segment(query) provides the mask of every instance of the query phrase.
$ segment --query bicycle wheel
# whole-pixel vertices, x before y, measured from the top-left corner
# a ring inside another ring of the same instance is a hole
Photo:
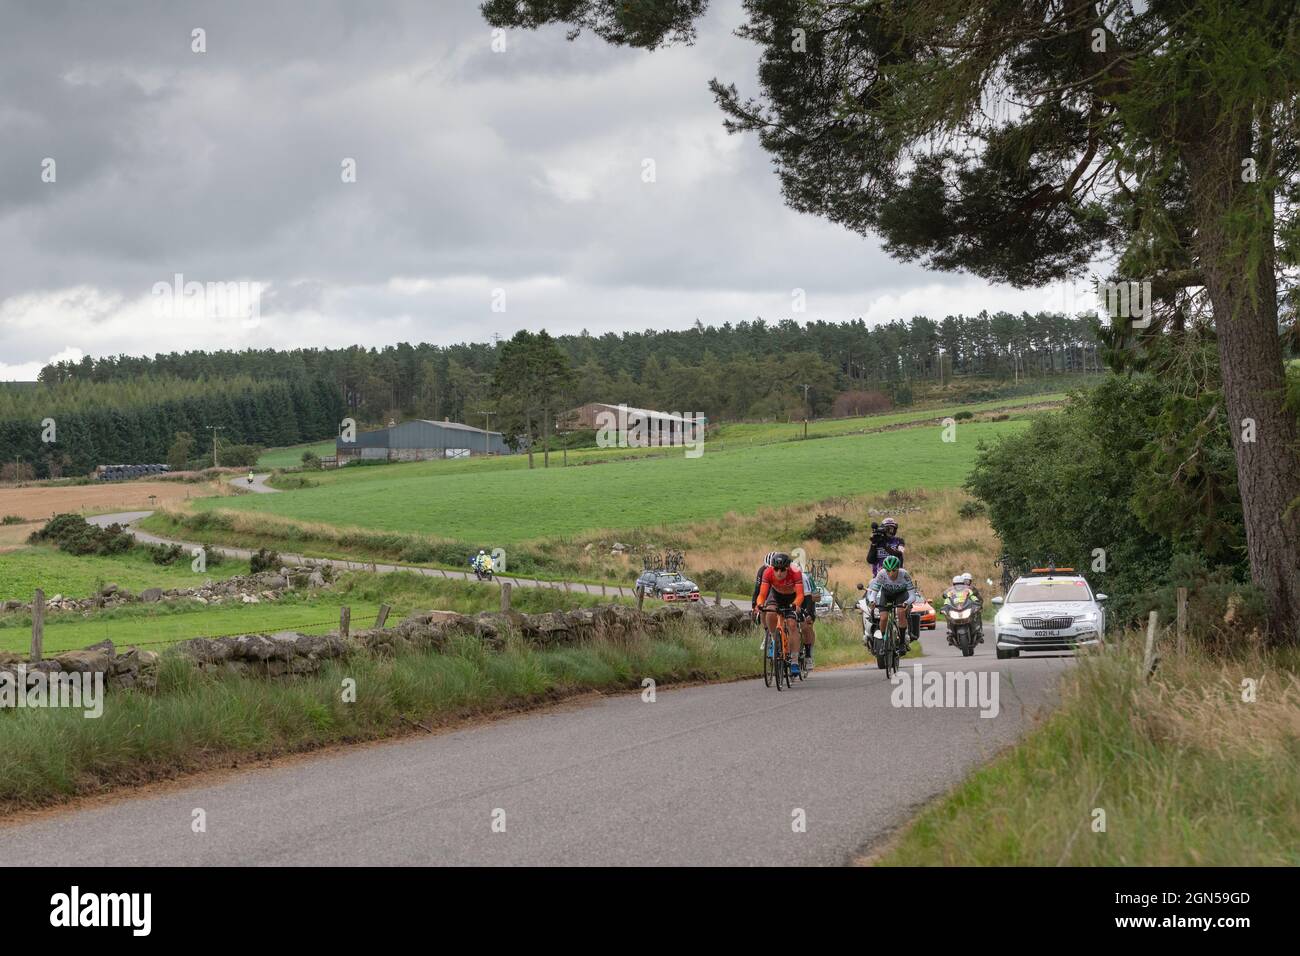
[[[773,640],[771,634],[767,634],[765,640],[763,650],[763,677],[765,682],[765,686],[770,687],[775,673],[775,660],[773,654]]]
[[[897,643],[896,622],[891,611],[888,619],[883,637],[884,651],[886,662],[885,670],[887,680],[892,679],[893,674],[897,672],[898,664]]]

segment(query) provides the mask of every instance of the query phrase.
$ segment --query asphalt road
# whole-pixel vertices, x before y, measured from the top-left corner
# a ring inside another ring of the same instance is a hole
[[[297,865],[452,864],[567,865],[839,864],[848,862],[1023,732],[1035,712],[1053,702],[1057,680],[1068,658],[996,660],[986,644],[967,660],[947,646],[941,631],[924,636],[924,670],[961,670],[998,676],[999,714],[983,719],[977,709],[895,707],[893,689],[874,665],[814,671],[809,680],[779,694],[758,680],[659,691],[653,704],[631,694],[574,704],[454,731],[355,748],[235,775],[221,781],[0,826],[0,859],[7,865]],[[206,815],[206,832],[194,833],[191,825],[196,808]],[[805,833],[791,828],[800,810],[806,819]]]

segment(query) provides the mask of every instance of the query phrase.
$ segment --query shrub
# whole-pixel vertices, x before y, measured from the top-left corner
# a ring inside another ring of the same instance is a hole
[[[14,525],[24,523],[26,519],[25,519],[20,516],[10,514],[12,515],[7,515],[0,519],[0,525]]]
[[[259,446],[253,445],[219,445],[217,451],[219,465],[227,467],[254,467],[264,450]]]
[[[723,572],[715,569],[704,569],[694,576],[695,582],[702,592],[713,592],[722,590],[726,575]]]
[[[846,538],[854,533],[854,526],[848,521],[836,515],[823,513],[817,515],[811,527],[804,537],[827,544],[837,542]]]
[[[399,553],[399,560],[405,563],[411,563],[420,564],[434,561],[434,550],[431,545],[424,543],[414,543],[403,547]]]
[[[973,418],[973,413],[968,410],[960,410],[953,415],[955,421],[969,420]]]
[[[208,544],[202,544],[202,549],[205,567],[215,567],[220,565],[225,562],[225,557],[221,552],[214,549],[212,545]]]
[[[277,551],[260,548],[250,556],[250,574],[256,574],[266,571],[278,571],[281,565],[280,555]]]
[[[318,470],[322,467],[320,458],[314,453],[310,451],[306,451],[301,455],[302,467],[309,470]]]
[[[81,515],[66,513],[52,517],[44,527],[32,534],[29,539],[32,543],[49,542],[68,553],[76,555],[108,555],[126,552],[133,546],[133,540],[119,524],[112,524],[102,528],[88,523]]]
[[[151,558],[155,564],[164,565],[171,565],[184,554],[184,548],[177,544],[166,545],[160,544],[148,548]]]
[[[973,519],[981,516],[985,514],[987,509],[983,502],[971,500],[962,503],[958,509],[958,516],[964,519]]]

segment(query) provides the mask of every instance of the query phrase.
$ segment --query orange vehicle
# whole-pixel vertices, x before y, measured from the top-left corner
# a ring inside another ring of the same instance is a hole
[[[919,595],[920,600],[914,603],[912,608],[913,612],[920,614],[920,628],[924,630],[936,630],[936,613],[935,609],[929,601],[923,595]]]

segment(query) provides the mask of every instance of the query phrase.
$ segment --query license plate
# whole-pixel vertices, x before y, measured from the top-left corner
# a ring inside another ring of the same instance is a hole
[[[1035,637],[1056,637],[1060,636],[1060,632],[1057,630],[1041,630],[1033,632]]]

